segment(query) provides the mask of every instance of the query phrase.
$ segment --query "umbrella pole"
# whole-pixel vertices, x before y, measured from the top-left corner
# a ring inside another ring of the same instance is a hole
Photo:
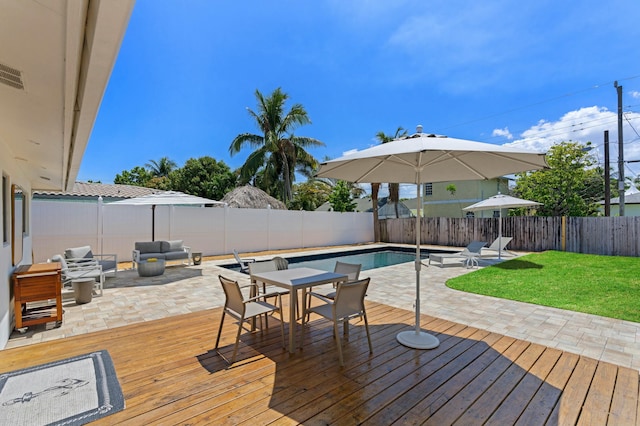
[[[501,256],[502,248],[501,244],[502,230],[502,209],[500,209],[499,212],[499,229],[498,242],[499,244],[498,249],[499,247],[498,254],[498,259],[501,260]]]
[[[156,204],[152,205],[152,241],[155,241],[155,212]]]
[[[418,177],[417,192],[416,239],[416,256],[415,260],[416,282],[416,293],[415,310],[416,314],[415,325],[415,331],[405,331],[398,333],[397,338],[398,342],[405,346],[416,349],[432,349],[439,346],[439,340],[435,336],[421,331],[420,322],[420,273],[422,264],[420,247],[421,241],[421,187],[420,180]]]

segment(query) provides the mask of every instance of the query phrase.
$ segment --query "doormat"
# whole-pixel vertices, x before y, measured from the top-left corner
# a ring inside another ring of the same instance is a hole
[[[104,350],[11,372],[0,374],[0,425],[82,425],[124,409],[124,399],[111,358],[106,350]]]

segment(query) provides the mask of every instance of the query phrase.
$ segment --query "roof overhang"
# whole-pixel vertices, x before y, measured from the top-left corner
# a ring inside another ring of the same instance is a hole
[[[4,71],[11,81],[18,79],[21,84],[8,84],[0,78],[0,144],[30,182],[32,190],[71,190],[75,180],[112,70],[136,0],[50,0],[43,2],[32,0],[5,0],[0,5],[0,77]]]

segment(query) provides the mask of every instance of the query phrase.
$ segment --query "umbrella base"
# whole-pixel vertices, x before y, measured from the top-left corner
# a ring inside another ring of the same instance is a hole
[[[421,331],[417,332],[413,330],[410,331],[405,331],[398,333],[396,337],[398,342],[405,346],[416,349],[432,349],[438,347],[440,342],[435,336]]]

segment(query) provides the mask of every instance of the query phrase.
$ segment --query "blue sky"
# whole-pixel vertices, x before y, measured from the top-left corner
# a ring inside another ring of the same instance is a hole
[[[313,123],[296,130],[297,135],[318,138],[327,146],[310,151],[319,159],[340,157],[344,151],[371,147],[379,130],[392,135],[399,125],[413,133],[420,123],[426,132],[497,144],[507,143],[542,151],[563,140],[593,141],[596,158],[602,162],[603,130],[610,130],[612,165],[617,168],[617,98],[614,80],[623,86],[625,160],[640,159],[640,4],[637,0],[583,1],[514,1],[399,0],[389,1],[355,0],[189,1],[137,0],[77,178],[111,183],[116,174],[167,156],[181,167],[187,159],[209,155],[235,169],[243,164],[249,151],[230,156],[228,149],[234,136],[244,132],[259,133],[245,108],[256,109],[255,89],[266,95],[279,87],[290,96],[290,102],[304,105]],[[625,175],[640,174],[640,163],[629,163]]]

